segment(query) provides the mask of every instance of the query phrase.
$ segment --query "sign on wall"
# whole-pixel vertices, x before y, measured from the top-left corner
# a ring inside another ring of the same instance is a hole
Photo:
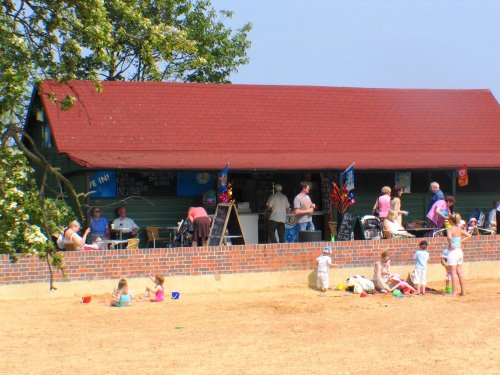
[[[89,191],[94,191],[94,193],[90,194],[90,198],[115,198],[117,190],[116,177],[116,171],[100,171],[91,175],[89,179]]]
[[[179,172],[177,175],[177,196],[184,197],[189,197],[200,196],[207,191],[215,189],[215,180],[214,176],[207,172]]]
[[[400,185],[402,188],[402,193],[411,193],[411,172],[395,172],[395,185]]]

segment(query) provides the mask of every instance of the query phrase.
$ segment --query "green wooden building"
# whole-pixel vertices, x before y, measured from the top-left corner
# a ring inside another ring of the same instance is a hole
[[[355,165],[355,186],[356,204],[349,209],[361,215],[368,214],[383,185],[394,186],[396,174],[409,178],[409,192],[402,197],[404,210],[411,211],[408,220],[423,219],[431,195],[428,191],[430,181],[440,182],[443,192],[457,195],[457,210],[466,216],[476,209],[487,211],[493,200],[500,200],[500,106],[489,90],[420,90],[285,86],[231,85],[143,82],[103,82],[103,92],[98,92],[91,81],[75,81],[62,85],[46,80],[34,92],[25,128],[34,139],[38,149],[52,164],[58,166],[80,192],[90,193],[86,203],[90,206],[101,206],[107,219],[113,219],[117,204],[125,204],[129,215],[141,226],[172,226],[185,216],[188,206],[202,204],[213,210],[217,189],[217,174],[228,162],[235,199],[239,202],[248,202],[252,213],[261,213],[275,183],[281,183],[291,202],[298,192],[300,180],[309,180],[313,183],[312,198],[319,206],[318,224],[324,228],[330,214],[328,183],[354,161]],[[469,184],[463,188],[456,185],[456,170],[463,165],[468,166]],[[53,98],[63,99],[67,94],[75,98],[75,106],[64,112]],[[58,192],[60,188],[52,181],[51,188]]]

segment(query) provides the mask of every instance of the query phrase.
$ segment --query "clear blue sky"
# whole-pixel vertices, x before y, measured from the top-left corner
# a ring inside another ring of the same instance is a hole
[[[250,63],[231,77],[233,83],[409,88],[489,88],[500,102],[500,0],[258,0],[211,0],[215,8],[235,11],[235,15],[229,24],[233,27],[249,22],[254,25],[250,37],[252,46],[249,52]]]

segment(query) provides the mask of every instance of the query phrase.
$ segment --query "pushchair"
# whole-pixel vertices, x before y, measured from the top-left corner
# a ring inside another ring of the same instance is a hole
[[[192,236],[192,225],[189,220],[183,219],[178,223],[178,227],[175,231],[173,240],[170,247],[187,247],[191,246]]]
[[[375,239],[379,239],[383,238],[383,229],[382,224],[379,218],[375,216],[371,215],[364,215],[360,220],[362,230],[364,238],[367,240]]]

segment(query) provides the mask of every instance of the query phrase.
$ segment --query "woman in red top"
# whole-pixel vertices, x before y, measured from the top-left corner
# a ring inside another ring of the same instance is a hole
[[[201,242],[201,246],[205,246],[209,237],[211,220],[206,211],[203,207],[191,207],[188,212],[188,220],[193,223],[193,241],[192,243],[193,247],[197,247],[199,242]]]

